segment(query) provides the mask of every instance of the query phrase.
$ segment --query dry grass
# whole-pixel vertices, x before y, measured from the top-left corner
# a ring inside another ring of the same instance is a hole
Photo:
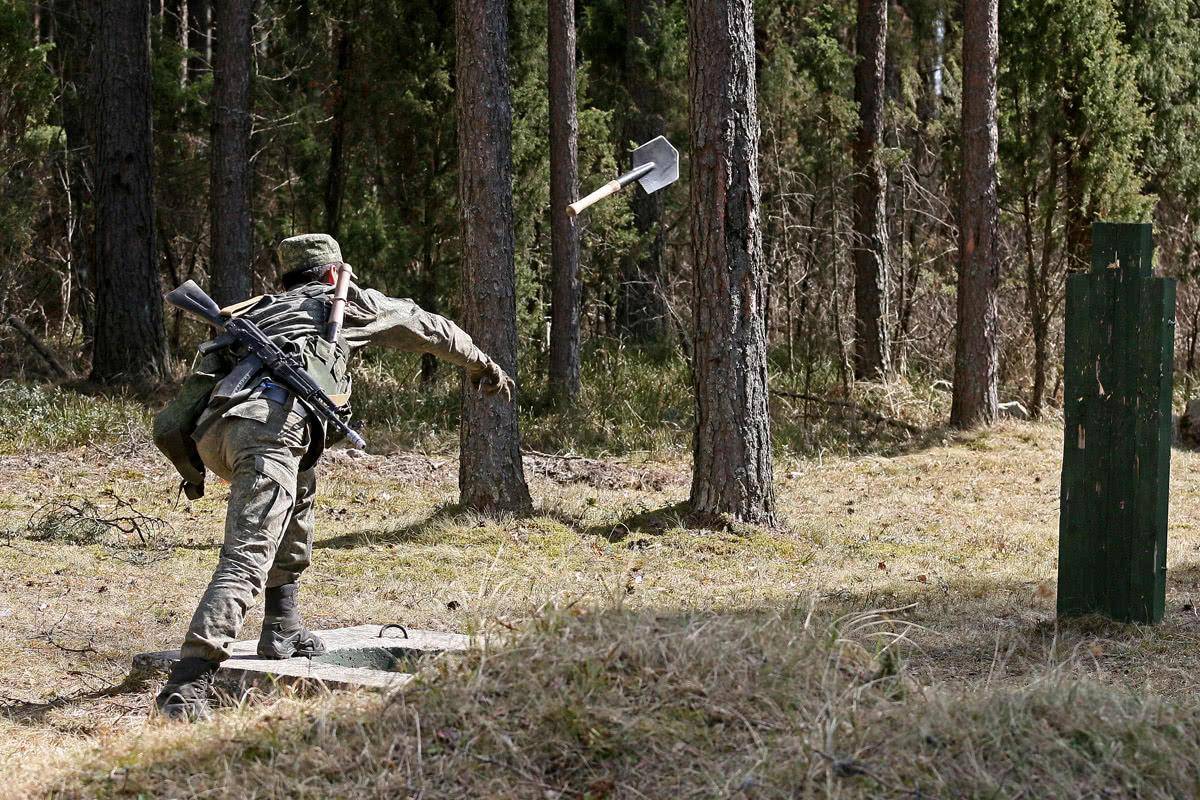
[[[1067,667],[1050,671],[1032,686],[1020,688],[921,687],[902,666],[908,626],[876,613],[851,614],[825,624],[809,613],[654,614],[614,610],[605,613],[545,614],[516,643],[431,671],[426,683],[386,699],[361,695],[312,701],[286,700],[254,705],[194,731],[157,723],[55,778],[56,794],[65,797],[656,797],[1185,797],[1195,791],[1200,775],[1193,756],[1200,741],[1200,713],[1067,677]]]
[[[15,533],[0,550],[0,764],[16,797],[57,785],[69,796],[143,791],[147,796],[340,796],[547,796],[831,796],[1031,796],[1186,796],[1198,787],[1193,756],[1200,727],[1192,706],[1200,649],[1197,613],[1200,488],[1195,454],[1174,455],[1168,619],[1156,629],[1089,622],[1058,629],[1053,616],[1060,432],[1049,425],[1007,425],[977,436],[920,441],[898,455],[787,459],[776,466],[786,530],[696,530],[676,509],[688,489],[684,463],[531,458],[526,465],[541,512],[529,519],[487,520],[454,510],[456,462],[446,454],[352,457],[336,452],[324,472],[316,557],[304,589],[308,617],[322,627],[391,620],[434,629],[509,633],[507,644],[445,671],[412,692],[390,699],[354,695],[262,703],[191,729],[145,723],[152,686],[123,685],[132,652],[175,647],[215,558],[225,491],[175,509],[167,469],[130,446],[0,458],[0,526]],[[30,540],[23,530],[33,510],[66,495],[135,500],[140,511],[169,523],[169,558],[130,565],[111,545]]]

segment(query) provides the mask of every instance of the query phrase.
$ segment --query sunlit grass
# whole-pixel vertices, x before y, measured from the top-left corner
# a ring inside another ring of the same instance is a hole
[[[10,454],[65,450],[81,446],[114,442],[128,437],[132,434],[144,436],[149,424],[149,411],[139,400],[123,395],[88,395],[69,389],[46,385],[0,381],[0,454]]]

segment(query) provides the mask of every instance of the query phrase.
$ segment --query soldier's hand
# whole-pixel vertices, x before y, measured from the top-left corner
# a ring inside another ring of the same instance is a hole
[[[515,388],[515,382],[495,361],[489,361],[487,368],[482,372],[477,382],[477,386],[480,391],[490,396],[502,394],[507,401],[511,402]]]

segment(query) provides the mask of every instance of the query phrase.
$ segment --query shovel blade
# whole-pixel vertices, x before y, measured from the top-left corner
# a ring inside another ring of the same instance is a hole
[[[654,167],[650,172],[637,180],[647,194],[652,193],[675,182],[679,176],[679,152],[661,135],[641,145],[633,152],[632,165],[634,169],[648,163],[653,163]]]

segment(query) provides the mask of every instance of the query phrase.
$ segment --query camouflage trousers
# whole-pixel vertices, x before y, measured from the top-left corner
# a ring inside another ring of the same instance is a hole
[[[233,407],[207,429],[196,445],[207,468],[231,483],[223,542],[217,567],[193,617],[181,651],[182,657],[196,656],[220,662],[230,656],[229,644],[237,638],[248,610],[262,589],[294,582],[310,562],[314,525],[315,469],[298,469],[309,443],[309,432],[304,416],[291,410],[292,400],[284,405],[258,398]]]

